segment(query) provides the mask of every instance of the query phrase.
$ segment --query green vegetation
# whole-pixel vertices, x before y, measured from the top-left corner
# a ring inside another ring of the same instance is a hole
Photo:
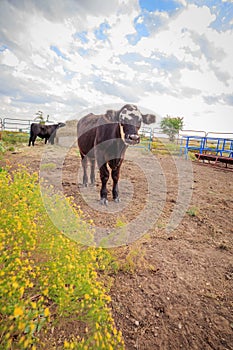
[[[190,216],[195,217],[196,215],[197,217],[199,213],[199,209],[196,207],[190,207],[187,211],[186,213]]]
[[[28,134],[24,132],[7,131],[3,131],[1,132],[0,149],[0,155],[6,152],[7,151],[15,151],[15,148],[23,144],[24,143],[28,143],[29,134],[28,136]]]
[[[179,117],[173,117],[167,116],[161,120],[160,126],[164,133],[168,135],[169,136],[169,140],[173,142],[175,139],[175,137],[183,127],[183,118]]]
[[[41,111],[37,111],[39,112],[35,113],[36,117],[33,119],[37,122],[39,121],[40,124],[46,124],[44,123],[49,121],[49,116],[48,114],[45,121],[43,114],[43,112]]]
[[[124,349],[121,333],[115,328],[109,306],[110,298],[100,276],[105,274],[108,268],[112,268],[113,260],[107,250],[81,246],[66,237],[53,225],[42,203],[37,174],[31,175],[23,168],[13,172],[3,169],[0,173],[0,200],[1,204],[0,215],[1,220],[0,241],[0,335],[1,349],[44,349],[55,343],[57,349],[96,349]],[[80,223],[79,227],[80,231],[83,223],[84,230],[87,230],[87,225],[82,218],[82,213],[78,208],[74,211]],[[67,206],[71,205],[67,201]]]
[[[180,146],[176,143],[169,141],[169,139],[161,138],[154,138],[152,143],[151,144],[151,149],[154,154],[168,155],[169,154],[179,154],[179,150]]]

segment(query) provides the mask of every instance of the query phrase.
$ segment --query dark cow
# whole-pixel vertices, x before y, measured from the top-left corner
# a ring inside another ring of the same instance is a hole
[[[88,183],[87,168],[88,159],[91,163],[91,171],[90,180],[93,185],[95,181],[95,160],[100,171],[100,177],[102,184],[100,192],[100,198],[101,204],[107,205],[107,189],[106,187],[109,176],[108,164],[111,169],[111,174],[113,181],[112,195],[115,202],[119,202],[118,187],[120,168],[122,164],[127,146],[137,144],[141,141],[138,132],[142,122],[146,124],[155,123],[155,116],[150,114],[143,115],[135,105],[127,104],[118,111],[109,110],[103,115],[88,114],[79,120],[77,128],[78,136],[78,144],[82,160],[82,164],[84,173],[83,178],[83,185],[87,186]]]
[[[33,147],[37,136],[41,138],[41,139],[45,139],[45,145],[49,139],[50,144],[54,144],[54,139],[56,132],[57,129],[65,126],[65,124],[63,123],[61,123],[49,125],[40,124],[36,123],[32,123],[31,126],[30,133],[30,137],[28,146],[30,146],[32,142]]]

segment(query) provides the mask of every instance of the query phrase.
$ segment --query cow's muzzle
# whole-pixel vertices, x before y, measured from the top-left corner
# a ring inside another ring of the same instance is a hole
[[[140,136],[136,134],[130,134],[126,136],[125,141],[127,144],[131,145],[138,144],[140,141]]]

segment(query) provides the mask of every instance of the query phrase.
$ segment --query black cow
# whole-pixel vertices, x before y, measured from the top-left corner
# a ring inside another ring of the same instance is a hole
[[[63,127],[66,125],[63,123],[61,123],[49,125],[40,124],[36,123],[32,123],[31,126],[30,133],[30,137],[28,146],[30,146],[32,142],[33,147],[37,136],[41,138],[41,139],[45,139],[45,145],[49,139],[50,144],[54,144],[54,140],[57,128]]]
[[[83,178],[83,185],[87,186],[88,181],[87,170],[87,164],[89,159],[91,163],[91,171],[90,180],[93,185],[95,181],[95,159],[100,171],[100,177],[102,184],[100,192],[101,204],[107,205],[107,190],[106,185],[109,178],[109,171],[107,165],[108,164],[111,169],[111,174],[113,181],[112,195],[115,202],[119,202],[118,187],[120,168],[122,164],[127,146],[136,144],[140,142],[140,138],[138,132],[142,122],[149,124],[155,122],[155,116],[150,114],[142,115],[138,108],[135,105],[127,104],[118,111],[109,110],[103,115],[88,114],[79,120],[77,128],[78,136],[78,144],[82,160],[82,164],[84,173]]]

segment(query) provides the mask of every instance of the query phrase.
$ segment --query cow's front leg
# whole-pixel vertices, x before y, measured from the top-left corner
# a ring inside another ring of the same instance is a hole
[[[121,164],[122,166],[122,160],[124,159],[111,159],[113,160],[109,161],[109,165],[112,170],[111,176],[112,176],[113,183],[112,192],[113,199],[115,202],[119,202],[121,200],[119,199],[118,184],[119,179]]]
[[[108,204],[107,195],[107,187],[106,187],[108,179],[109,179],[109,171],[107,167],[107,164],[105,164],[100,167],[100,177],[102,184],[100,192],[100,202],[102,205],[106,205]]]
[[[116,168],[112,169],[112,175],[111,173],[113,182],[112,193],[113,199],[117,204],[120,200],[119,198],[118,185],[120,170],[120,166],[119,166]]]

